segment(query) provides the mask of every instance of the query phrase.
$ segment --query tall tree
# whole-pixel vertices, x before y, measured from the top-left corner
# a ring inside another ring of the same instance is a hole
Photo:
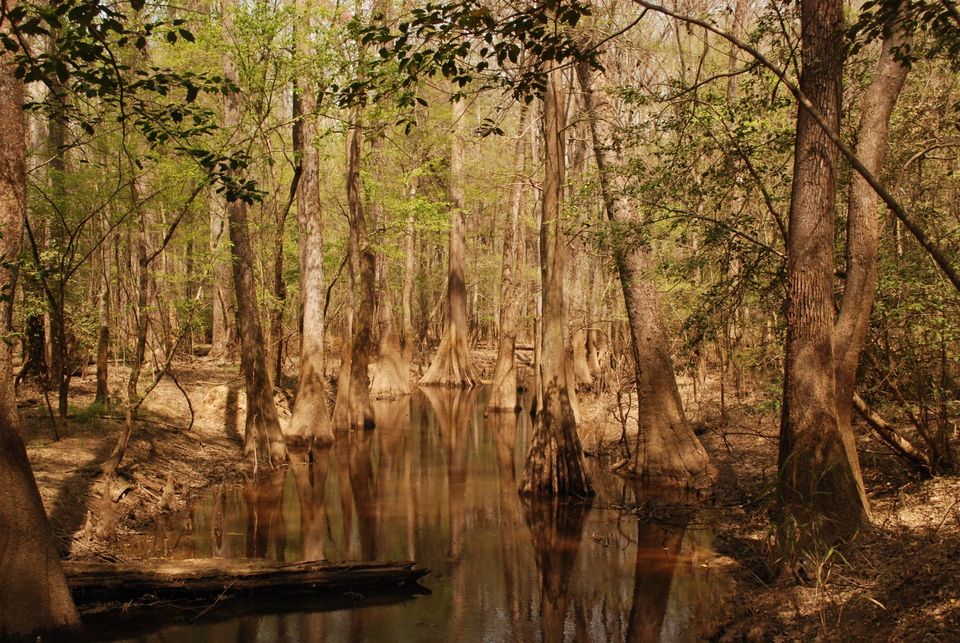
[[[465,245],[464,147],[463,132],[466,107],[464,99],[453,102],[454,134],[451,141],[449,197],[451,207],[446,304],[446,312],[443,335],[430,367],[420,382],[421,386],[432,385],[455,387],[470,387],[480,382],[470,358],[465,276],[466,253]]]
[[[517,172],[512,187],[510,213],[510,219],[503,224],[503,247],[501,273],[499,322],[499,345],[490,394],[487,405],[490,410],[515,411],[518,405],[517,390],[517,375],[515,361],[515,352],[519,306],[519,262],[520,222],[523,214],[525,185],[523,174],[528,164],[528,149],[526,145],[527,109],[526,104],[521,111],[515,156],[517,164]]]
[[[235,321],[236,315],[232,268],[230,259],[229,238],[223,204],[215,193],[211,192],[210,205],[210,250],[212,257],[212,316],[210,357],[216,359],[225,359],[235,348]]]
[[[564,317],[564,289],[565,239],[560,218],[565,172],[565,151],[563,77],[559,68],[548,71],[543,104],[544,157],[544,179],[540,233],[541,269],[543,308],[540,369],[542,392],[542,405],[537,417],[519,490],[522,495],[545,496],[562,495],[585,496],[593,493],[586,474],[583,455],[573,409],[570,402],[566,363],[566,323]]]
[[[245,423],[244,452],[269,466],[280,466],[286,461],[287,455],[266,363],[264,336],[258,311],[253,263],[253,251],[249,235],[247,205],[242,199],[236,199],[226,204],[230,240],[232,245],[232,262],[241,355],[241,368],[244,376],[247,406]],[[241,110],[238,92],[229,92],[224,99],[224,124],[228,131],[235,131],[241,124]],[[236,86],[239,80],[237,72],[227,54],[222,59],[224,77]],[[229,6],[224,13],[228,29],[232,22],[229,17]]]
[[[854,471],[862,501],[868,507],[857,455],[852,423],[853,400],[860,354],[869,330],[871,313],[876,293],[878,260],[879,220],[877,212],[878,196],[861,175],[853,173],[849,190],[847,221],[846,276],[842,303],[835,324],[835,365],[837,414],[839,431]],[[874,78],[864,93],[856,153],[866,169],[876,176],[880,174],[886,154],[890,117],[909,70],[897,57],[912,41],[900,22],[888,25],[889,31],[883,42]]]
[[[294,150],[301,164],[301,175],[297,190],[297,218],[299,234],[301,340],[298,389],[296,400],[287,433],[289,439],[310,442],[317,446],[327,446],[334,441],[327,404],[327,394],[324,379],[324,346],[325,336],[323,266],[323,222],[319,190],[319,156],[316,146],[316,89],[306,80],[297,80],[294,87],[293,102],[294,121],[293,134]],[[296,33],[296,48],[305,50],[303,34]]]
[[[817,543],[830,543],[853,536],[867,518],[867,508],[856,478],[856,470],[842,441],[838,424],[835,360],[833,280],[837,148],[802,103],[798,109],[787,249],[787,333],[782,413],[780,435],[778,492],[781,543],[788,558]],[[802,0],[801,5],[802,70],[799,87],[833,130],[839,132],[841,87],[843,64],[843,4],[841,0]]]
[[[0,485],[4,490],[0,503],[0,639],[37,637],[48,632],[78,629],[80,622],[62,570],[56,545],[27,456],[19,428],[20,424],[15,399],[11,344],[7,340],[11,334],[13,296],[26,208],[25,119],[22,107],[24,96],[23,82],[15,76],[9,52],[0,56],[0,340],[0,416]],[[2,4],[5,14],[17,4],[8,0]]]
[[[637,234],[636,228],[642,224],[626,191],[623,163],[617,150],[615,125],[618,119],[615,106],[605,89],[594,87],[604,78],[581,62],[577,70],[589,120],[604,207],[609,224],[614,260],[621,283],[629,325],[638,400],[638,442],[629,464],[629,470],[645,479],[660,484],[681,484],[700,483],[709,471],[708,457],[685,416],[659,308],[659,295],[651,275],[653,264],[648,240]]]
[[[350,321],[345,325],[342,359],[333,418],[334,428],[344,430],[371,428],[375,427],[375,418],[370,396],[368,370],[372,340],[372,331],[375,301],[376,258],[369,236],[369,230],[362,202],[360,178],[363,128],[360,122],[362,110],[356,107],[351,114],[352,125],[346,136],[346,174],[349,228],[348,264],[349,268],[348,296]],[[355,284],[360,287],[355,295]]]

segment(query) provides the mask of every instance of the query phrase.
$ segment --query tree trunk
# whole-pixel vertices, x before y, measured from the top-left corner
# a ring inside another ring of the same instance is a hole
[[[273,282],[272,287],[273,301],[270,306],[269,325],[270,338],[268,354],[271,358],[269,364],[271,380],[274,384],[279,385],[282,375],[283,353],[283,316],[286,303],[286,285],[283,273],[284,232],[286,220],[286,211],[284,211],[275,223],[274,240]]]
[[[415,273],[415,238],[414,217],[412,212],[407,216],[404,243],[405,262],[404,266],[404,281],[401,304],[402,310],[402,334],[403,358],[409,363],[413,358],[414,335],[412,316],[412,297]],[[411,178],[408,194],[408,198],[412,201],[416,195],[416,178]]]
[[[0,57],[0,423],[5,431],[15,431],[20,427],[16,397],[12,343],[4,340],[14,334],[12,326],[15,289],[18,272],[17,267],[22,249],[26,195],[25,142],[26,126],[22,106],[24,96],[23,83],[14,76],[9,55],[3,53]]]
[[[391,307],[391,303],[386,295],[387,289],[382,282],[380,290],[381,296],[379,307],[380,329],[379,356],[374,377],[371,384],[371,396],[375,399],[391,399],[410,394],[410,368],[409,364],[402,354]]]
[[[838,428],[833,326],[834,316],[833,285],[834,264],[835,188],[837,149],[802,104],[798,109],[794,167],[787,249],[787,332],[783,405],[780,435],[778,495],[781,546],[786,559],[793,559],[804,549],[852,537],[867,519],[867,508],[856,477],[856,469],[844,447]],[[842,15],[843,5],[839,0],[805,0],[801,1],[802,61],[801,89],[836,132],[839,127],[839,118],[843,61]]]
[[[15,397],[11,345],[0,341],[0,486],[4,491],[0,503],[0,639],[31,638],[55,631],[62,633],[79,628],[80,621],[62,571],[56,546],[19,430],[20,426]],[[26,203],[25,133],[26,127],[22,106],[24,96],[23,85],[14,75],[8,53],[0,57],[0,231],[0,326],[0,333],[5,337],[11,333],[11,316],[16,273],[14,266],[19,259]],[[6,4],[6,10],[14,9],[16,2]]]
[[[244,454],[253,456],[271,467],[281,466],[287,459],[286,447],[280,427],[273,392],[266,365],[264,338],[258,311],[253,266],[253,255],[249,235],[246,202],[235,200],[226,205],[230,239],[232,246],[232,262],[241,352],[241,367],[244,375],[247,405],[244,441]],[[224,126],[231,131],[240,125],[240,107],[238,94],[233,92],[226,95],[224,101]],[[238,83],[237,73],[228,57],[223,56],[224,77],[232,83]]]
[[[354,124],[347,136],[347,162],[346,166],[348,207],[351,241],[349,251],[351,255],[350,264],[357,267],[351,270],[359,284],[359,294],[348,336],[344,338],[349,350],[341,367],[334,417],[334,427],[343,430],[375,428],[375,418],[370,397],[368,375],[373,316],[375,305],[375,286],[376,268],[374,251],[368,239],[367,224],[361,201],[360,168],[363,130],[359,123],[360,111],[354,110]]]
[[[314,144],[316,129],[315,115],[316,101],[312,88],[305,90],[296,86],[294,93],[294,150],[301,158],[301,175],[297,193],[297,219],[299,231],[300,290],[302,319],[299,376],[296,401],[287,431],[288,440],[324,447],[330,445],[334,439],[327,404],[327,395],[324,377],[324,345],[325,339],[323,254],[323,222],[319,194],[319,156]]]
[[[852,424],[853,402],[859,358],[870,326],[870,318],[875,296],[878,254],[879,219],[877,211],[878,197],[866,181],[857,173],[852,173],[850,186],[847,228],[846,280],[840,312],[834,326],[837,419],[840,435],[853,468],[862,503],[869,510],[856,451],[856,444]],[[875,77],[864,94],[856,154],[866,168],[876,176],[880,174],[886,152],[890,117],[907,74],[908,69],[896,59],[898,49],[909,45],[911,39],[898,27],[893,27],[892,34],[884,39]]]
[[[560,221],[562,193],[565,173],[563,97],[561,87],[562,71],[552,70],[548,74],[544,105],[544,184],[540,236],[543,309],[540,370],[543,394],[542,407],[537,415],[532,439],[520,485],[520,494],[537,496],[592,495],[592,490],[585,471],[583,455],[569,396],[566,363],[566,323],[564,317],[564,286],[565,240]]]
[[[519,305],[519,254],[520,222],[524,207],[524,173],[528,165],[528,149],[524,132],[527,122],[527,107],[523,106],[519,121],[520,132],[517,141],[517,174],[513,187],[510,215],[510,220],[504,224],[499,319],[499,341],[498,354],[493,376],[490,395],[487,405],[488,410],[514,411],[518,409],[515,351]]]
[[[103,238],[97,254],[98,258],[100,271],[98,289],[98,311],[99,321],[96,366],[96,390],[95,403],[105,410],[109,407],[109,385],[108,378],[110,334],[110,273],[109,254],[107,242],[108,222],[105,216],[100,216],[100,233]]]
[[[613,129],[616,115],[613,104],[603,92],[594,92],[592,73],[587,65],[578,65],[578,73],[590,122],[604,205],[611,228],[611,238],[616,240],[613,251],[625,301],[638,395],[638,443],[628,468],[631,472],[650,482],[668,485],[702,485],[709,477],[710,469],[707,455],[686,419],[659,310],[659,296],[651,277],[652,261],[649,247],[628,234],[638,219],[626,194],[618,169],[621,163],[611,146],[616,139]]]
[[[478,383],[479,379],[472,365],[470,357],[465,277],[466,254],[465,249],[465,201],[463,184],[464,180],[464,157],[462,134],[466,110],[465,102],[460,100],[454,103],[453,115],[455,130],[452,140],[450,158],[450,180],[449,195],[451,203],[451,219],[450,224],[447,292],[447,310],[443,335],[430,367],[420,382],[421,386],[471,387]]]
[[[209,357],[216,359],[224,359],[230,356],[235,346],[235,320],[236,314],[233,284],[232,265],[230,259],[229,240],[224,213],[218,197],[214,193],[210,200],[210,249],[213,263],[212,270],[212,330]]]
[[[57,387],[57,415],[60,428],[65,424],[68,411],[69,381],[70,375],[67,365],[68,351],[66,335],[65,300],[64,249],[61,245],[67,230],[54,218],[46,244],[55,257],[50,265],[45,266],[54,279],[48,278],[46,290],[48,302],[49,334],[48,340],[50,385]],[[66,93],[61,83],[54,81],[51,88],[55,108],[48,118],[47,152],[50,156],[48,179],[51,198],[57,208],[66,209],[67,199],[65,192],[66,157],[65,152],[67,125],[64,113]],[[50,39],[51,49],[58,48],[57,37],[55,33]]]

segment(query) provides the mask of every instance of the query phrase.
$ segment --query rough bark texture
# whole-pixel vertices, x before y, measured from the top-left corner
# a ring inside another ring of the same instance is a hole
[[[25,137],[25,119],[22,111],[23,93],[23,84],[13,76],[8,55],[0,56],[0,421],[4,426],[13,428],[19,426],[12,361],[12,342],[8,341],[12,334],[12,315],[17,272],[15,263],[19,261],[23,237],[23,223],[26,205]]]
[[[360,189],[360,159],[363,131],[359,124],[359,111],[354,111],[354,125],[347,137],[346,177],[350,231],[350,254],[351,274],[356,276],[349,281],[351,289],[354,282],[359,282],[359,295],[353,307],[353,323],[347,323],[348,333],[344,343],[349,347],[349,354],[345,354],[341,365],[336,402],[333,419],[335,429],[345,430],[371,428],[375,427],[375,418],[369,391],[368,370],[375,300],[375,280],[376,274],[375,255],[368,238],[367,224],[362,205]]]
[[[108,223],[105,216],[100,216],[100,233],[105,237],[97,254],[100,271],[98,287],[98,311],[99,321],[96,366],[96,391],[95,402],[105,408],[109,406],[109,389],[108,380],[110,333],[110,269],[108,247],[106,240],[108,229]]]
[[[519,305],[518,246],[520,234],[520,221],[524,207],[524,184],[522,174],[528,164],[528,156],[526,140],[523,130],[526,126],[527,107],[523,107],[519,121],[521,130],[517,140],[517,158],[518,173],[512,189],[510,220],[505,222],[504,229],[500,295],[498,352],[487,406],[488,410],[514,411],[518,409],[515,351]]]
[[[533,435],[520,485],[520,494],[540,496],[591,495],[592,490],[585,471],[582,450],[568,392],[565,337],[564,292],[565,242],[560,220],[562,192],[565,172],[563,98],[560,86],[562,75],[558,69],[549,72],[544,100],[544,185],[540,234],[543,311],[540,368],[542,391],[542,407],[537,415]]]
[[[592,388],[593,384],[592,374],[590,368],[587,349],[587,333],[582,329],[577,329],[572,334],[571,340],[572,348],[574,371],[577,385],[586,388]]]
[[[241,367],[244,377],[247,402],[244,442],[244,453],[255,457],[257,462],[269,467],[279,466],[285,463],[287,456],[266,364],[264,336],[258,312],[253,267],[253,254],[249,236],[246,204],[240,200],[227,203],[227,214],[232,251],[232,262],[241,353]],[[227,129],[235,129],[240,123],[239,95],[230,92],[224,99],[224,124]],[[232,82],[237,83],[237,74],[230,60],[225,56],[223,60],[224,76]]]
[[[834,326],[837,418],[840,434],[852,464],[864,507],[869,507],[860,470],[852,424],[853,402],[859,358],[869,329],[871,312],[875,297],[878,253],[879,219],[877,211],[878,196],[859,174],[853,173],[850,186],[847,229],[846,279],[841,308]],[[897,27],[884,39],[875,76],[863,97],[862,112],[856,153],[865,167],[876,177],[880,174],[886,153],[890,117],[907,74],[907,69],[896,60],[896,50],[910,42]]]
[[[236,343],[234,322],[236,313],[233,289],[232,265],[229,259],[229,234],[226,228],[226,219],[217,195],[211,197],[210,228],[210,249],[213,259],[212,274],[213,278],[212,291],[212,331],[209,357],[219,359],[227,358],[232,352]]]
[[[52,534],[20,434],[13,382],[11,346],[4,341],[0,345],[0,487],[5,491],[0,498],[0,639],[33,637],[53,631],[79,628],[79,618],[65,580]],[[25,139],[25,119],[21,108],[24,96],[22,83],[15,78],[8,55],[0,56],[0,235],[0,334],[5,338],[9,335],[15,270],[8,262],[15,262],[19,257],[26,204]],[[4,8],[11,10],[16,3],[7,3]]]
[[[628,469],[642,478],[658,484],[701,485],[709,480],[710,469],[707,454],[685,416],[658,304],[659,296],[651,277],[652,261],[649,247],[627,236],[630,228],[639,220],[620,182],[618,153],[610,146],[614,143],[615,107],[604,92],[594,91],[593,73],[586,65],[578,65],[578,73],[590,122],[604,205],[614,238],[618,240],[613,249],[627,312],[638,395],[638,442]]]
[[[249,593],[346,592],[412,585],[428,572],[409,561],[389,562],[351,561],[347,563],[333,563],[323,560],[284,562],[250,558],[246,559],[188,559],[146,564],[121,564],[81,561],[72,561],[65,564],[70,585],[79,598],[87,602],[133,599],[148,595],[192,599],[203,596],[214,597]]]
[[[480,382],[470,360],[465,275],[466,252],[465,247],[465,201],[463,184],[464,162],[462,131],[466,108],[463,100],[454,103],[453,117],[456,131],[452,139],[450,158],[450,180],[449,195],[451,203],[451,220],[450,224],[446,315],[443,335],[430,367],[420,382],[421,386],[471,387]]]
[[[323,311],[325,293],[323,279],[323,224],[319,193],[319,157],[314,145],[316,130],[314,114],[315,102],[312,90],[297,89],[294,94],[294,146],[301,159],[302,168],[297,193],[297,220],[299,231],[300,295],[302,322],[298,388],[296,400],[286,434],[288,440],[322,447],[331,444],[334,439],[327,403],[327,395],[324,377],[324,347],[325,323]]]
[[[788,560],[809,548],[829,545],[853,536],[867,518],[864,500],[858,489],[855,470],[840,438],[837,417],[834,341],[833,263],[835,216],[835,186],[837,150],[806,108],[798,107],[794,168],[787,249],[787,332],[784,389],[780,438],[778,494],[781,548]],[[838,0],[805,0],[801,2],[802,62],[801,88],[835,131],[839,129],[842,65],[842,3]]]
[[[375,399],[391,399],[410,394],[410,366],[402,353],[390,302],[386,294],[387,288],[383,284],[380,289],[381,299],[379,307],[380,329],[379,356],[376,367],[376,371],[371,383],[371,396]]]
[[[414,218],[412,212],[408,216],[406,222],[404,245],[405,260],[404,267],[404,281],[401,301],[402,317],[402,337],[403,357],[409,363],[413,357],[414,333],[412,319],[412,297],[415,273],[415,237]],[[412,201],[416,195],[416,179],[411,179],[408,195]]]

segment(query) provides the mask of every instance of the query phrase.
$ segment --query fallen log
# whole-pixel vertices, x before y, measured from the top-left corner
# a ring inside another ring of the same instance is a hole
[[[429,572],[411,562],[354,562],[332,563],[328,561],[280,562],[258,559],[187,559],[138,564],[119,564],[79,561],[65,561],[63,565],[72,594],[77,604],[134,599],[148,595],[166,599],[215,597],[250,594],[262,591],[272,593],[350,593],[395,588],[415,589],[417,580]]]

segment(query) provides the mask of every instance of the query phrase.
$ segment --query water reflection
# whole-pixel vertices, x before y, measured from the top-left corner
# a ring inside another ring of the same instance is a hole
[[[231,617],[219,623],[198,622],[166,628],[139,640],[290,641],[358,640],[423,641],[622,641],[693,640],[707,633],[726,582],[710,570],[709,535],[687,516],[656,523],[607,508],[641,499],[641,493],[591,459],[588,464],[598,495],[591,504],[521,500],[515,491],[532,429],[527,414],[483,414],[485,392],[433,390],[406,399],[374,403],[378,429],[344,435],[333,448],[293,460],[288,470],[254,483],[217,489],[190,511],[174,519],[159,547],[151,536],[139,544],[143,550],[176,557],[251,555],[279,559],[414,559],[433,571],[423,582],[433,593],[399,604],[371,603],[356,595],[256,616]]]

